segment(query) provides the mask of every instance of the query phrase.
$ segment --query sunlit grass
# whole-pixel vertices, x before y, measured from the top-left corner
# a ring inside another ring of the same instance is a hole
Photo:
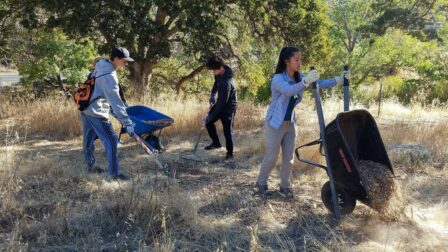
[[[345,218],[340,226],[332,226],[328,219],[327,211],[320,200],[320,188],[328,179],[324,171],[295,162],[291,178],[297,198],[294,202],[284,202],[273,199],[264,203],[252,195],[251,186],[255,181],[265,148],[263,131],[265,106],[254,105],[248,102],[241,102],[236,115],[235,128],[235,161],[233,166],[223,163],[217,159],[225,150],[207,153],[201,149],[199,154],[209,163],[185,163],[179,159],[179,154],[191,149],[194,138],[200,128],[208,107],[206,102],[196,100],[178,101],[168,99],[156,102],[130,102],[130,104],[143,104],[174,118],[175,124],[163,131],[162,139],[167,143],[168,151],[162,158],[176,174],[176,180],[165,177],[137,145],[121,145],[119,152],[122,170],[132,178],[125,182],[110,181],[107,176],[86,174],[81,148],[81,130],[78,113],[70,101],[47,99],[21,103],[0,105],[0,109],[8,109],[0,121],[2,147],[0,151],[0,246],[8,250],[25,250],[34,248],[99,250],[103,249],[168,251],[185,249],[202,251],[213,250],[231,251],[238,249],[257,251],[289,250],[345,251],[350,249],[377,251],[439,250],[445,246],[443,236],[446,231],[446,191],[444,186],[448,180],[445,142],[448,138],[444,120],[448,115],[447,111],[437,106],[422,107],[417,105],[406,107],[390,101],[382,103],[381,114],[377,117],[377,104],[368,108],[352,103],[353,108],[368,109],[376,119],[387,148],[399,144],[419,144],[429,151],[431,159],[412,159],[402,155],[390,155],[405,199],[405,214],[400,221],[387,222],[378,217],[374,211],[359,203],[353,214]],[[313,100],[308,98],[297,107],[298,129],[297,145],[317,139],[319,131]],[[330,99],[324,102],[325,121],[330,122],[342,108],[341,101]],[[305,157],[320,162],[325,162],[316,148],[309,148],[300,153]],[[101,144],[97,143],[97,163],[103,167],[107,165]],[[271,188],[276,189],[278,176],[275,170],[270,179]],[[208,140],[205,133],[202,144]],[[114,121],[117,131],[119,125]],[[394,229],[400,230],[392,235]]]

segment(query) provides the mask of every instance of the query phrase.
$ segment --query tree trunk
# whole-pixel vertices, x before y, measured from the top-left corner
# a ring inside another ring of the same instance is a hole
[[[141,97],[144,95],[146,87],[147,87],[152,75],[154,67],[156,63],[152,61],[137,62],[137,61],[131,64],[133,65],[130,68],[130,73],[133,84],[134,82],[136,92],[139,97]]]

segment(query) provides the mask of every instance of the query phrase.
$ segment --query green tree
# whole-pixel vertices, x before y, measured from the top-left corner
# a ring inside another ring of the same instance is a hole
[[[228,44],[234,41],[235,29],[227,24],[232,24],[232,18],[225,20],[235,12],[243,16],[238,19],[251,21],[249,29],[267,39],[271,36],[276,38],[281,37],[285,44],[297,44],[306,47],[307,59],[325,57],[325,53],[327,40],[325,36],[325,17],[322,3],[318,0],[296,1],[277,0],[273,1],[263,0],[249,1],[237,0],[233,1],[191,0],[140,0],[130,1],[114,0],[107,3],[92,0],[76,1],[60,1],[46,0],[34,1],[28,0],[29,6],[34,6],[36,10],[43,9],[48,17],[44,20],[46,25],[54,27],[61,27],[72,36],[88,35],[96,39],[96,43],[100,45],[100,51],[107,54],[112,46],[120,45],[128,48],[136,61],[131,66],[131,77],[138,90],[143,91],[150,80],[158,64],[163,60],[180,53],[196,63],[189,63],[190,72],[175,81],[175,89],[180,90],[183,85],[199,73],[203,68],[203,56],[212,53],[220,53],[232,47]],[[267,21],[273,22],[269,24],[271,32],[259,28],[265,26]]]
[[[331,59],[326,67],[330,75],[340,71],[341,64],[348,64],[352,72],[352,83],[356,87],[367,79],[373,76],[379,78],[388,72],[384,69],[392,65],[386,64],[378,69],[378,61],[371,62],[372,68],[361,63],[367,59],[371,59],[373,47],[377,39],[381,38],[388,31],[396,29],[401,29],[407,33],[415,35],[419,31],[423,31],[423,25],[429,16],[429,14],[433,12],[436,1],[432,0],[388,1],[358,0],[328,0],[330,17],[332,21],[333,25],[330,31],[333,51]]]
[[[30,59],[22,64],[19,64],[19,71],[22,76],[22,84],[29,87],[38,85],[49,85],[62,88],[65,92],[63,84],[68,84],[72,86],[83,81],[89,72],[88,68],[97,54],[92,41],[87,39],[77,41],[68,39],[66,35],[60,31],[56,30],[51,32],[43,32],[38,35],[36,43],[30,46],[29,51],[29,55]]]
[[[375,36],[364,33],[362,28],[371,23],[379,14],[374,12],[371,7],[375,1],[371,0],[360,1],[358,0],[333,0],[328,2],[329,8],[329,15],[332,21],[332,26],[329,35],[331,39],[333,49],[331,53],[332,58],[325,67],[327,74],[332,75],[340,72],[342,65],[349,65],[352,73],[352,85],[357,86],[368,76],[359,69],[359,63],[366,55],[369,51],[374,41]]]
[[[280,50],[284,46],[296,46],[302,49],[303,60],[305,65],[320,65],[328,59],[329,51],[329,41],[326,35],[330,22],[325,14],[327,10],[323,2],[318,0],[294,1],[277,0],[277,1],[258,0],[254,1],[241,1],[240,8],[233,10],[226,15],[224,23],[228,25],[227,29],[227,36],[230,43],[229,50],[236,60],[238,67],[237,78],[240,91],[240,98],[249,98],[263,103],[270,98],[270,84],[271,77],[274,72]]]
[[[408,0],[404,1],[394,0],[380,0],[374,1],[371,6],[373,11],[380,14],[369,24],[362,28],[368,33],[373,33],[377,35],[384,35],[389,28],[396,28],[405,30],[412,29],[422,29],[430,14],[437,2],[442,2],[446,0]]]
[[[368,75],[367,81],[372,83],[379,79],[384,85],[384,96],[397,96],[400,102],[408,103],[414,100],[422,102],[430,102],[436,98],[440,101],[447,101],[448,97],[447,81],[448,63],[448,52],[446,48],[435,40],[429,41],[422,41],[415,37],[407,34],[399,30],[394,30],[376,39],[368,53],[360,61],[357,67]],[[361,97],[367,95],[359,93]]]
[[[267,46],[275,46],[281,48],[282,45],[298,46],[302,48],[303,59],[305,64],[321,62],[326,60],[329,49],[329,42],[327,32],[330,22],[326,14],[327,10],[325,4],[319,0],[292,1],[284,0],[271,1],[267,0],[254,0],[252,1],[241,1],[241,7],[244,11],[245,22],[249,27],[253,37],[256,39],[265,41]]]
[[[68,1],[58,1],[42,0],[37,7],[44,9],[50,14],[46,24],[55,27],[62,27],[66,33],[75,36],[92,36],[100,46],[100,51],[107,54],[112,47],[117,45],[127,47],[135,61],[130,68],[131,77],[140,92],[144,90],[151,78],[154,68],[162,59],[170,57],[180,46],[189,54],[202,53],[208,53],[215,48],[220,48],[220,39],[215,34],[221,30],[220,17],[226,5],[231,4],[232,1],[192,0],[173,0],[167,1],[163,0],[109,1],[106,5],[104,2],[91,0],[81,1],[74,0]]]
[[[8,58],[11,53],[11,49],[8,43],[8,39],[14,34],[15,30],[15,26],[18,15],[23,7],[20,1],[14,0],[4,0],[0,2],[0,58]]]
[[[438,35],[441,41],[442,46],[446,46],[444,47],[448,48],[448,23],[445,23],[438,31]]]

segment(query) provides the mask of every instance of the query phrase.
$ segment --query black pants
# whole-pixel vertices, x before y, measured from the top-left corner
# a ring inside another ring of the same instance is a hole
[[[216,121],[221,120],[223,126],[223,130],[226,141],[226,146],[227,152],[233,154],[233,144],[232,133],[233,123],[234,113],[230,113],[232,114],[222,114],[217,118],[207,123],[206,126],[208,133],[214,144],[220,145],[220,143],[215,124]]]

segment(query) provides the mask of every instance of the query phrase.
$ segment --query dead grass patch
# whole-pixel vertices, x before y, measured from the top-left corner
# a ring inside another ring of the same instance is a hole
[[[444,186],[447,179],[445,167],[443,143],[447,138],[442,125],[424,126],[418,124],[390,124],[379,117],[378,122],[385,144],[423,143],[432,153],[427,162],[440,162],[443,166],[428,164],[418,168],[419,172],[410,172],[400,165],[396,168],[397,181],[404,197],[402,204],[413,207],[413,218],[407,206],[401,219],[385,222],[373,211],[360,203],[353,213],[344,220],[340,226],[334,226],[319,197],[322,184],[328,179],[324,171],[296,163],[292,178],[293,189],[297,198],[291,203],[275,197],[266,201],[252,194],[252,189],[264,151],[263,126],[265,107],[241,103],[236,116],[236,158],[231,166],[217,158],[222,152],[211,152],[204,156],[209,163],[190,165],[179,160],[178,154],[190,149],[192,137],[200,127],[208,105],[195,101],[148,103],[152,108],[175,118],[175,125],[164,130],[169,149],[163,158],[177,173],[175,178],[166,178],[136,145],[122,146],[119,151],[123,171],[131,176],[131,180],[124,182],[109,181],[105,175],[85,175],[79,137],[79,122],[65,120],[65,116],[77,118],[77,111],[72,109],[70,103],[57,104],[50,100],[32,102],[11,108],[10,117],[1,119],[1,126],[7,120],[13,119],[29,126],[28,131],[42,136],[48,140],[24,140],[24,134],[17,126],[2,137],[3,144],[0,153],[0,246],[6,250],[135,250],[170,251],[176,250],[199,251],[271,251],[275,250],[292,251],[308,250],[317,251],[376,250],[435,250],[444,248],[443,227],[445,205],[440,202],[446,200]],[[309,99],[298,107],[298,145],[318,138],[317,120]],[[302,155],[308,159],[324,163],[316,147],[303,149]],[[342,104],[329,102],[325,103],[326,119],[331,120]],[[100,147],[97,153],[99,164],[106,165]],[[65,137],[74,139],[61,142],[53,140]],[[392,110],[386,110],[385,115],[393,115]],[[271,182],[278,182],[274,175]],[[430,113],[445,113],[439,110]],[[401,160],[392,160],[400,164]]]

